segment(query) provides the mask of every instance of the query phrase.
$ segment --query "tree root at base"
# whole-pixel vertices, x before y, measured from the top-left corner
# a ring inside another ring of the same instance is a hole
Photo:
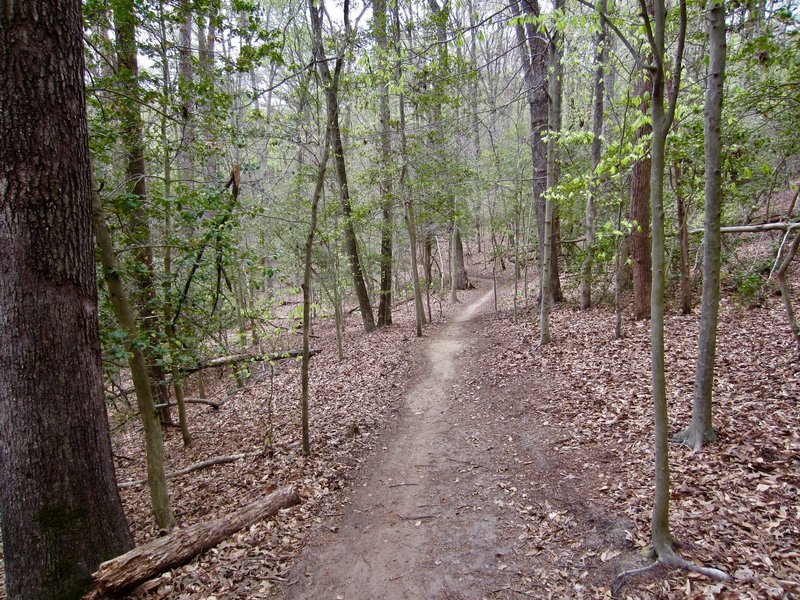
[[[699,566],[678,556],[672,551],[663,556],[659,557],[655,562],[645,567],[627,570],[618,574],[612,585],[612,598],[617,599],[624,588],[632,579],[640,578],[664,570],[663,576],[671,570],[678,569],[700,574],[713,580],[729,582],[733,579],[725,572],[719,569]]]

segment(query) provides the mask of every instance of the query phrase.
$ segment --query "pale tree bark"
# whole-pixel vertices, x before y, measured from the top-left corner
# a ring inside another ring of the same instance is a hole
[[[382,222],[381,226],[380,295],[378,314],[378,327],[392,324],[391,306],[392,302],[392,292],[391,287],[393,263],[393,229],[394,225],[393,208],[394,200],[392,180],[392,172],[389,167],[392,153],[390,135],[389,79],[390,75],[388,59],[387,12],[386,0],[373,0],[373,29],[379,51],[380,76],[383,80],[380,85],[379,94],[380,147],[381,191],[381,200]]]
[[[353,223],[352,209],[339,120],[338,79],[332,77],[323,48],[321,15],[322,1],[312,0],[309,6],[312,34],[312,43],[317,72],[325,89],[326,104],[331,126],[331,142],[334,165],[339,186],[341,210],[344,222],[345,248],[349,260],[354,288],[359,304],[364,331],[368,334],[375,329],[375,322],[360,259],[357,240]],[[349,42],[350,32],[348,10],[345,11],[346,40],[336,59],[336,63],[343,63],[345,50]],[[345,9],[349,8],[349,4],[345,2]]]
[[[600,18],[600,27],[595,37],[595,56],[593,118],[593,136],[591,148],[592,173],[586,205],[585,224],[585,258],[582,267],[582,275],[580,291],[580,309],[585,310],[591,307],[592,272],[594,259],[595,229],[596,209],[595,202],[599,189],[599,177],[597,171],[602,155],[602,136],[604,120],[605,76],[605,68],[608,58],[608,53],[606,41],[606,22]],[[601,0],[597,9],[604,14],[607,9],[607,0]]]
[[[2,530],[6,593],[10,599],[79,598],[91,585],[90,575],[98,564],[133,547],[116,486],[102,378],[95,269],[92,243],[90,166],[84,91],[83,27],[80,1],[68,0],[56,3],[36,0],[7,3],[0,12],[0,172],[0,376],[0,526]]]
[[[793,307],[790,288],[787,275],[788,269],[797,252],[800,245],[800,230],[798,230],[792,243],[787,251],[784,255],[781,263],[775,274],[778,281],[781,294],[787,314],[787,317],[792,335],[797,345],[798,352],[800,352],[800,327]],[[788,237],[791,232],[787,232],[784,242]]]
[[[721,154],[721,129],[726,53],[726,41],[724,0],[711,0],[708,11],[709,69],[704,111],[705,199],[705,221],[703,283],[699,338],[691,425],[678,436],[685,444],[697,450],[705,443],[714,441],[716,437],[712,421],[712,404],[718,316],[720,295],[722,167]]]

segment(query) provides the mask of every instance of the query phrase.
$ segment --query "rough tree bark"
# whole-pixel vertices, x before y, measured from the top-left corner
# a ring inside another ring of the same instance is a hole
[[[139,584],[152,578],[169,569],[186,563],[199,554],[211,548],[232,535],[266,517],[275,515],[280,510],[298,504],[301,500],[293,487],[285,487],[247,505],[234,513],[209,522],[202,522],[186,528],[177,530],[166,536],[153,540],[102,564],[93,576],[99,592],[109,596],[117,596]]]
[[[91,187],[84,91],[83,31],[81,5],[77,0],[6,2],[0,13],[0,175],[0,441],[0,524],[3,536],[6,593],[10,599],[79,598],[91,585],[90,573],[103,561],[133,547],[116,487],[102,382],[96,284],[91,222]]]
[[[331,139],[333,158],[340,194],[340,200],[345,238],[345,246],[351,269],[351,273],[365,332],[370,334],[376,327],[359,255],[357,240],[353,224],[352,209],[339,120],[338,81],[332,77],[324,52],[322,38],[322,23],[321,18],[322,4],[321,0],[312,0],[309,7],[312,30],[312,43],[317,72],[325,89],[326,102],[329,120],[332,124]],[[349,14],[345,11],[346,40],[336,58],[336,63],[344,61],[344,53],[349,43],[350,31]]]
[[[392,324],[391,306],[392,302],[391,288],[393,261],[393,208],[394,200],[391,169],[389,168],[391,157],[389,90],[389,80],[390,76],[388,60],[387,11],[386,0],[373,0],[373,29],[379,50],[380,76],[383,80],[380,85],[379,96],[380,145],[381,193],[382,222],[381,226],[380,295],[378,314],[378,327]]]
[[[550,344],[550,333],[549,320],[551,303],[557,300],[560,291],[553,290],[552,263],[557,262],[556,247],[556,237],[553,232],[556,199],[553,195],[559,179],[559,157],[557,136],[560,132],[562,119],[561,110],[562,97],[561,68],[561,35],[555,27],[550,35],[548,50],[549,73],[548,82],[548,126],[550,138],[547,144],[547,186],[551,196],[545,198],[544,254],[542,260],[540,318],[540,345]],[[555,0],[555,10],[563,9],[564,0]]]

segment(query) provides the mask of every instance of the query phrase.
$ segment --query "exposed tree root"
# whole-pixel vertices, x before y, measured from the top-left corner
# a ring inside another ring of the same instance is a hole
[[[670,570],[678,569],[700,574],[713,580],[727,582],[732,581],[731,577],[723,571],[715,568],[703,567],[697,565],[680,557],[673,552],[669,552],[664,556],[660,557],[653,563],[645,567],[628,570],[619,573],[612,584],[612,599],[621,598],[620,593],[631,580],[638,579],[655,574],[655,577],[664,577]]]
[[[716,432],[712,430],[701,435],[693,425],[690,426],[676,433],[671,439],[672,442],[680,444],[692,449],[694,451],[699,451],[705,445],[715,443],[718,438]]]

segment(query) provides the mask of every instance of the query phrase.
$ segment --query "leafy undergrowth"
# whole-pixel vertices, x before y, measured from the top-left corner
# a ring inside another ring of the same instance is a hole
[[[190,563],[140,587],[132,597],[177,598],[267,598],[273,585],[280,581],[289,560],[297,554],[308,528],[341,510],[335,492],[343,486],[365,452],[377,444],[377,436],[395,415],[410,380],[419,341],[414,336],[412,306],[405,304],[395,309],[393,326],[364,336],[357,313],[348,319],[343,342],[345,360],[337,361],[334,324],[324,321],[316,325],[311,346],[322,351],[312,359],[310,375],[310,419],[312,458],[300,456],[300,366],[298,361],[282,361],[274,364],[274,374],[269,366],[253,364],[253,374],[243,389],[236,390],[229,373],[220,370],[204,378],[212,400],[223,402],[219,412],[197,403],[187,405],[194,444],[184,449],[178,429],[169,429],[166,442],[167,471],[173,471],[213,457],[252,452],[255,456],[194,472],[171,480],[170,489],[173,509],[180,527],[220,517],[289,482],[297,486],[303,501],[301,505],[240,532]],[[146,475],[142,455],[143,440],[140,428],[133,426],[113,438],[118,481],[142,480]],[[125,510],[137,545],[158,535],[150,511],[146,485],[121,490]],[[441,322],[453,309],[451,303],[432,300],[434,322]],[[190,381],[187,396],[197,397]],[[297,336],[292,342],[299,348],[300,340]],[[268,422],[272,403],[272,428]]]

